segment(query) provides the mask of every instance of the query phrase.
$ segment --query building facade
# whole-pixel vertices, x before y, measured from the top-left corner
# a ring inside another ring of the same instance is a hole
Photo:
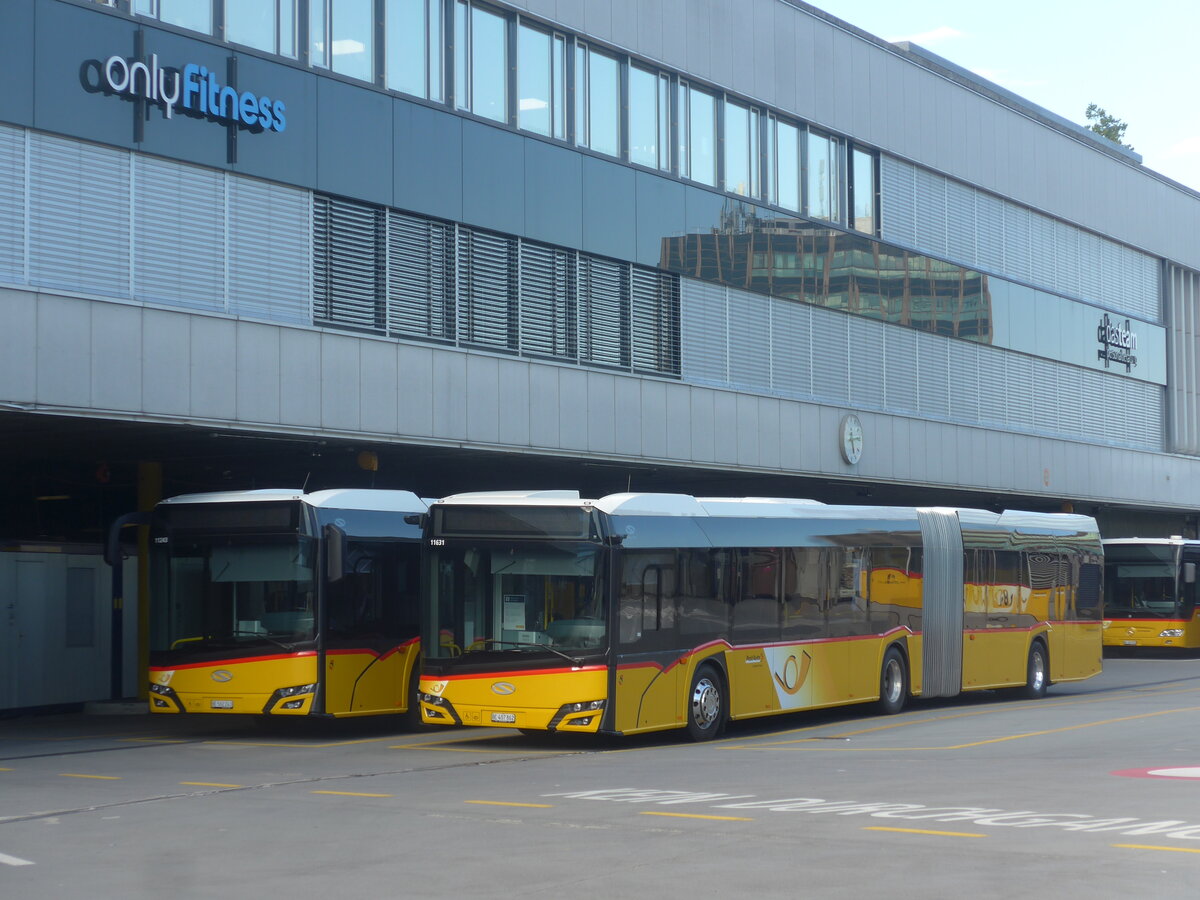
[[[0,431],[4,439],[4,588],[28,611],[41,551],[98,544],[113,517],[165,495],[208,488],[377,485],[435,494],[494,487],[671,490],[1088,511],[1109,534],[1193,533],[1200,502],[1200,246],[1200,194],[1143,167],[1138,156],[911,45],[889,44],[798,0],[15,0],[0,7]],[[0,658],[30,653],[13,613],[0,637]],[[86,580],[61,564],[42,574],[80,593]],[[67,689],[14,707],[88,700]],[[96,615],[93,646],[104,646],[103,614]]]

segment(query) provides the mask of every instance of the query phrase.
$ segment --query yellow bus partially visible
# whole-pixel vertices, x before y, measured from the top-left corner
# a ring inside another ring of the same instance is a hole
[[[970,689],[1017,688],[1027,697],[1041,697],[1051,682],[1084,679],[1101,671],[1101,545],[1095,521],[1085,516],[973,510],[827,506],[809,501],[765,498],[721,499],[662,494],[620,494],[588,501],[572,491],[457,495],[432,503],[427,526],[425,661],[419,695],[424,723],[505,727],[539,731],[627,734],[682,727],[696,741],[716,737],[729,720],[871,701],[885,713],[899,712],[909,696],[951,696]]]
[[[1105,559],[1104,642],[1105,647],[1200,649],[1200,612],[1197,608],[1197,566],[1200,562],[1200,541],[1172,537],[1168,538],[1124,538],[1104,540]]]
[[[183,495],[159,503],[151,520],[151,554],[149,695],[151,712],[167,714],[248,714],[278,716],[356,716],[416,714],[415,691],[419,670],[420,521],[428,505],[410,491],[328,490],[308,494],[281,489]]]

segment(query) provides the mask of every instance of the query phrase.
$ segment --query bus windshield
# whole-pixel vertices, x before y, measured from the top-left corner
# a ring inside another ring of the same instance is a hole
[[[498,655],[527,654],[560,656],[575,662],[580,653],[593,653],[607,646],[606,617],[599,547],[574,542],[525,544],[487,542],[433,548],[430,569],[429,613],[423,651],[431,658],[468,657],[494,660]]]
[[[169,543],[155,543],[151,571],[154,580],[151,648],[154,652],[225,649],[256,652],[273,648],[291,651],[314,638],[314,538],[300,536],[272,537],[257,535],[230,537],[172,537]]]
[[[1110,545],[1105,547],[1104,602],[1104,615],[1108,618],[1169,618],[1178,616],[1177,563],[1177,549],[1168,545]]]

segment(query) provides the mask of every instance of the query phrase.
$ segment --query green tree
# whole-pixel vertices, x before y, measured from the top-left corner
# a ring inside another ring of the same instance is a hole
[[[1123,141],[1124,134],[1128,126],[1127,123],[1111,115],[1103,108],[1092,102],[1087,108],[1085,115],[1092,124],[1088,127],[1097,134],[1121,146],[1134,150],[1133,146]]]

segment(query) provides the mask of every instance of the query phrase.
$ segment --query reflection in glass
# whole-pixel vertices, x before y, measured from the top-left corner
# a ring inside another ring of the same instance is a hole
[[[212,0],[159,0],[158,17],[162,22],[208,34],[212,34]],[[140,8],[138,12],[149,12],[143,8]],[[143,7],[147,4],[139,4]]]
[[[800,156],[800,129],[796,126],[771,117],[771,134],[769,142],[771,177],[771,202],[784,208],[799,212],[801,207]]]
[[[841,221],[840,185],[841,181],[841,143],[835,138],[810,132],[808,136],[806,168],[807,172],[807,214],[812,218]]]
[[[374,39],[373,0],[340,0],[331,6],[330,49],[331,66],[334,71],[354,78],[369,81],[373,80],[373,53]]]
[[[874,155],[855,147],[853,154],[852,185],[854,209],[851,223],[854,229],[869,234],[876,234],[876,205],[875,160]]]
[[[470,100],[468,76],[468,57],[469,53],[468,32],[468,23],[469,7],[466,0],[459,0],[455,5],[454,39],[455,55],[455,69],[454,82],[455,106],[459,109],[470,109]]]
[[[699,90],[684,82],[679,82],[679,100],[680,118],[679,133],[680,175],[713,187],[716,182],[715,124],[715,97]]]
[[[758,111],[727,101],[725,107],[725,191],[746,196],[758,196],[758,127],[759,115]]]
[[[747,203],[727,199],[717,221],[708,225],[690,222],[691,234],[663,238],[660,267],[689,277],[809,303],[928,332],[985,343],[993,342],[992,305],[988,276],[963,267],[888,246],[860,234],[844,232],[798,219],[773,216]]]
[[[659,166],[658,141],[659,131],[658,78],[655,74],[631,65],[629,72],[629,157],[631,162],[654,168]]]
[[[239,0],[236,2],[227,4],[225,12],[225,36],[229,41],[270,52],[276,52],[276,0]]]
[[[328,42],[327,38],[329,13],[328,8],[328,0],[310,0],[309,31],[309,48],[310,64],[315,67],[328,68]]]
[[[581,44],[576,45],[576,143],[615,157],[620,154],[619,132],[620,114],[620,67],[616,59],[597,52]]]
[[[479,7],[473,7],[471,11],[470,36],[470,82],[471,88],[470,109],[478,115],[500,122],[507,122],[507,58],[506,21],[504,17]]]
[[[387,87],[417,96],[440,100],[441,40],[441,0],[387,0],[386,17]]]
[[[544,135],[550,135],[551,129],[552,80],[551,35],[522,24],[518,31],[517,61],[518,93],[518,127]]]
[[[282,55],[295,58],[296,54],[296,19],[295,0],[280,0],[278,10],[279,15],[278,26],[278,52]]]

